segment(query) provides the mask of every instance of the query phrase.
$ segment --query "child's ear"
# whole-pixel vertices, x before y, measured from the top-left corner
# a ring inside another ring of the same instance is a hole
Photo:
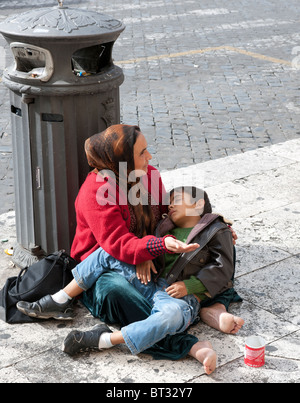
[[[201,199],[197,201],[196,204],[196,209],[200,216],[203,214],[205,204],[205,200],[203,199]]]

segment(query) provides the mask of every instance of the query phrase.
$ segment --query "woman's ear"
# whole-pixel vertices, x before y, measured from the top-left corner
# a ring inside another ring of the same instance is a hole
[[[201,199],[197,201],[196,204],[196,210],[200,216],[202,215],[204,211],[205,201],[204,199]]]

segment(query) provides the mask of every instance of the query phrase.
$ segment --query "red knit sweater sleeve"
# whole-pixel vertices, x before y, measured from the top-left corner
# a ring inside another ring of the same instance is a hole
[[[130,264],[138,264],[147,260],[151,260],[163,253],[168,252],[164,243],[164,238],[157,238],[153,236],[147,236],[141,239],[137,237],[129,231],[130,225],[130,217],[129,210],[127,205],[120,205],[112,200],[102,204],[99,198],[103,197],[103,193],[100,188],[106,183],[99,183],[96,179],[96,174],[90,173],[80,191],[76,200],[77,226],[76,234],[72,246],[71,254],[76,260],[81,261],[100,246],[108,253],[117,259]]]

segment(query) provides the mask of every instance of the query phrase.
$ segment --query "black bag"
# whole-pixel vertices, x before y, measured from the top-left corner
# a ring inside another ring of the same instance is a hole
[[[20,312],[16,307],[17,302],[21,301],[34,302],[48,294],[52,295],[67,285],[73,278],[71,271],[78,263],[62,250],[49,255],[38,262],[20,271],[19,276],[8,278],[4,287],[0,292],[0,319],[10,324],[17,323],[24,323],[41,321],[39,319],[30,317]]]

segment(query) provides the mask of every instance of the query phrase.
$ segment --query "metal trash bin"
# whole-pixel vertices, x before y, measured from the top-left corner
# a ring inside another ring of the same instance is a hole
[[[74,203],[79,189],[89,171],[84,150],[84,142],[90,136],[120,122],[120,110],[119,87],[125,81],[122,69],[114,65],[112,57],[113,45],[125,27],[121,22],[103,14],[84,10],[65,7],[60,0],[59,7],[36,9],[8,18],[0,24],[0,31],[10,46],[15,61],[14,65],[4,71],[3,82],[10,90],[15,188],[15,199],[17,244],[14,248],[13,262],[21,268],[34,262],[44,255],[60,249],[65,249],[68,253],[75,233],[76,221]]]

